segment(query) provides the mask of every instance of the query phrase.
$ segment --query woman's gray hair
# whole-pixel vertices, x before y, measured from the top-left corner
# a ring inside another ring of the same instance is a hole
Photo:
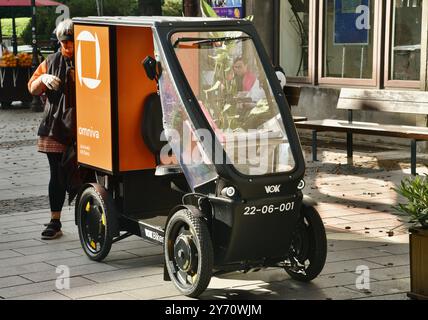
[[[65,19],[61,23],[60,22],[56,28],[56,35],[59,41],[72,40],[73,40],[73,21],[70,19]]]

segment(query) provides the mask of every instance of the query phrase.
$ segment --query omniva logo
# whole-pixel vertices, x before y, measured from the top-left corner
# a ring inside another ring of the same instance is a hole
[[[100,135],[99,131],[95,130],[93,130],[92,126],[89,130],[89,128],[85,128],[79,127],[78,130],[78,134],[81,136],[83,136],[99,140],[100,139]]]
[[[82,31],[77,37],[76,41],[78,42],[77,51],[77,57],[76,61],[78,80],[79,78],[80,85],[84,84],[90,89],[95,89],[101,84],[101,80],[99,79],[101,67],[101,56],[100,43],[97,34],[93,35],[93,34],[87,31]],[[96,78],[83,77],[83,68],[82,55],[82,42],[86,42],[93,43],[95,47],[95,60],[96,74]]]

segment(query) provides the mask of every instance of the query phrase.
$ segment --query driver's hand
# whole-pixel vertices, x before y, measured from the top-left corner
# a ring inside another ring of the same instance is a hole
[[[42,83],[44,83],[48,89],[56,91],[58,90],[61,83],[61,79],[53,75],[48,74],[44,74],[40,76]]]

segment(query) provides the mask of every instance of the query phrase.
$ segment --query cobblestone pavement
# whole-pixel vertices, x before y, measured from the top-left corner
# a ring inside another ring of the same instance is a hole
[[[370,152],[364,148],[356,148],[353,166],[347,164],[345,147],[334,149],[322,144],[319,151],[321,162],[314,163],[308,162],[305,192],[318,202],[317,208],[323,218],[328,234],[328,255],[326,265],[321,275],[310,284],[293,281],[283,270],[269,269],[254,273],[233,273],[219,277],[214,277],[201,299],[281,299],[405,299],[410,287],[407,218],[394,212],[390,207],[400,201],[392,189],[405,177],[409,176],[409,150],[377,148],[375,152]],[[40,240],[40,233],[49,216],[47,201],[48,164],[44,156],[35,151],[35,135],[40,115],[26,110],[0,110],[0,299],[170,299],[186,299],[168,282],[164,282],[162,265],[163,259],[161,247],[149,244],[134,236],[114,244],[111,252],[102,263],[91,262],[83,253],[73,219],[73,207],[65,207],[63,214],[64,237],[51,242]],[[57,287],[57,266],[67,266],[70,271],[71,281],[69,289]],[[358,289],[356,269],[364,265],[370,269],[370,288]],[[428,172],[424,162],[427,155],[419,155],[419,164],[418,173]],[[310,160],[310,147],[304,147],[306,158]]]

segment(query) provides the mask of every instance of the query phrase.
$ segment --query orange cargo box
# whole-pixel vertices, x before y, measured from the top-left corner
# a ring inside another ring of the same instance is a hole
[[[146,146],[141,135],[141,126],[144,109],[144,102],[146,98],[157,90],[155,82],[148,79],[141,64],[142,60],[147,56],[154,56],[154,47],[151,27],[107,26],[98,26],[75,23],[76,80],[77,138],[78,162],[92,168],[109,173],[114,174],[125,172],[152,169],[156,167],[155,157]]]

